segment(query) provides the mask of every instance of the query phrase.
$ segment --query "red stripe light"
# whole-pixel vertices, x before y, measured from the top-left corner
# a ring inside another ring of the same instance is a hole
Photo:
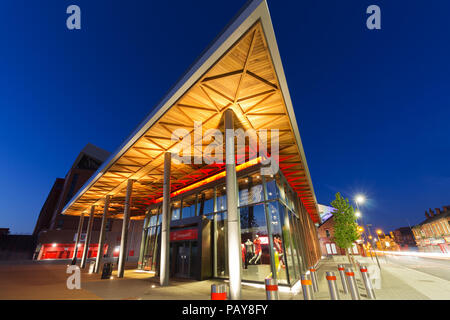
[[[200,187],[225,177],[226,175],[226,171],[223,171],[210,177],[204,179],[193,184],[178,190],[171,193],[171,198],[181,194]],[[242,164],[236,166],[236,172],[238,172],[250,167],[258,164],[261,163],[262,159],[261,157],[258,157]],[[163,197],[161,197],[157,199],[152,201],[151,203],[159,203],[163,201]]]

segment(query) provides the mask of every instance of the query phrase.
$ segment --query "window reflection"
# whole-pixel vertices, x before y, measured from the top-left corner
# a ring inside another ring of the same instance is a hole
[[[264,204],[263,204],[246,207],[240,208],[241,230],[241,246],[242,252],[243,280],[263,281],[266,278],[271,276],[269,245],[267,229],[266,224]]]
[[[255,174],[250,176],[242,178],[238,180],[239,190],[239,206],[243,206],[264,201],[263,187],[260,175]]]
[[[288,282],[286,270],[285,244],[286,238],[285,233],[287,232],[283,228],[282,220],[284,216],[284,206],[280,202],[276,201],[277,202],[269,202],[267,207],[269,211],[268,213],[270,217],[274,244],[274,251],[273,251],[276,274],[279,283],[286,283]]]
[[[143,255],[142,260],[142,269],[150,271],[155,271],[159,260],[158,257],[159,250],[158,243],[158,238],[160,233],[161,217],[159,213],[160,208],[156,208],[151,211],[150,214],[148,226],[144,231]]]
[[[171,220],[179,220],[180,218],[180,201],[178,201],[173,203],[172,208]]]
[[[202,191],[198,196],[197,215],[206,215],[211,213],[214,212],[214,189],[211,189],[213,188]]]
[[[228,277],[228,268],[227,255],[228,253],[227,248],[226,219],[226,212],[224,212],[215,214],[216,224],[215,231],[217,240],[215,245],[216,245],[215,252],[216,250],[215,261],[216,268],[215,272],[216,276],[223,278]]]
[[[226,188],[223,184],[222,186],[217,187],[217,211],[222,211],[227,209],[226,198]]]
[[[195,216],[196,202],[197,196],[196,194],[192,194],[183,198],[182,203],[183,201],[182,210],[182,217],[183,219]]]

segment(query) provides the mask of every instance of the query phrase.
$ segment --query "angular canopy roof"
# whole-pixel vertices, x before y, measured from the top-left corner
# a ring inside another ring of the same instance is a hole
[[[193,144],[194,121],[202,121],[203,125],[202,130],[215,129],[223,130],[223,114],[226,109],[232,108],[235,115],[235,126],[245,129],[279,129],[280,168],[292,187],[297,193],[314,222],[319,222],[316,200],[297,125],[266,1],[256,0],[248,3],[227,27],[121,146],[99,169],[63,209],[63,214],[76,215],[89,211],[92,205],[96,205],[96,214],[101,214],[105,195],[111,195],[110,213],[117,218],[122,218],[127,180],[134,179],[131,213],[132,219],[140,219],[145,215],[146,209],[151,200],[159,198],[162,194],[164,152],[176,150],[178,144],[171,141],[172,132],[176,129],[183,128],[189,130]],[[172,192],[180,189],[224,169],[222,165],[189,165],[172,163],[171,184]],[[203,149],[208,145],[204,142]]]

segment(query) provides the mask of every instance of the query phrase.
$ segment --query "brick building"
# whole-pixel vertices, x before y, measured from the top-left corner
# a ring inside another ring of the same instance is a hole
[[[426,219],[422,222],[412,228],[413,232],[419,251],[428,252],[435,252],[450,253],[450,206],[444,206],[442,211],[439,207],[433,211],[430,207],[429,211],[425,211]]]
[[[397,229],[395,229],[392,233],[394,242],[396,243],[400,250],[407,250],[411,248],[411,247],[415,248],[417,247],[413,233],[410,227],[401,227]]]
[[[80,153],[69,170],[64,178],[57,178],[54,183],[40,212],[33,234],[37,241],[34,258],[39,260],[46,259],[67,259],[72,258],[74,250],[74,244],[77,232],[79,219],[72,216],[61,215],[62,209],[68,202],[91,177],[94,173],[109,156],[108,152],[89,143]],[[122,220],[114,220],[110,219],[107,224],[106,229],[108,231],[104,249],[104,253],[111,257],[118,256],[118,251],[114,249],[120,244]],[[137,257],[140,241],[141,233],[132,231],[143,227],[134,225],[142,225],[142,221],[138,222],[132,221],[129,226],[130,230],[129,238],[130,248],[129,254],[131,258]],[[98,218],[93,221],[93,229],[91,241],[89,248],[88,257],[96,257],[98,250],[98,242],[101,219]],[[84,240],[87,227],[87,222],[85,222],[81,234],[82,241]],[[81,243],[77,256],[81,257],[82,253],[83,243]]]
[[[338,247],[334,240],[334,217],[332,214],[327,220],[322,222],[318,229],[318,233],[319,239],[322,255],[345,255],[345,249]],[[363,254],[363,250],[360,244],[354,243],[350,253],[357,255]]]

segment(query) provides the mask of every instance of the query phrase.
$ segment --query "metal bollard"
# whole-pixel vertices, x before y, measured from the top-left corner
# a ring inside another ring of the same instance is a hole
[[[352,268],[347,268],[345,271],[346,277],[347,275],[347,280],[349,288],[351,294],[352,300],[360,300],[360,298],[356,282],[355,277],[355,275]]]
[[[279,300],[279,296],[277,280],[275,279],[270,278],[266,278],[265,281],[266,296],[267,300]]]
[[[211,300],[227,300],[227,286],[224,284],[215,284],[211,285]]]
[[[337,288],[336,281],[336,277],[334,273],[335,272],[326,272],[326,278],[328,282],[328,284],[330,295],[331,300],[339,300],[339,294]]]
[[[360,268],[361,275],[366,289],[367,295],[369,299],[376,299],[374,291],[368,272],[367,266],[361,265]]]
[[[309,278],[309,275],[305,274],[303,275],[301,275],[301,282],[304,299],[305,300],[314,300],[312,290],[312,282]]]
[[[318,282],[317,278],[316,269],[312,267],[310,267],[311,278],[312,282],[313,291],[316,292],[318,292],[319,288],[318,287]]]
[[[345,276],[345,272],[344,265],[340,264],[339,266],[338,264],[338,270],[340,275],[341,281],[343,288],[344,294],[348,294],[348,287],[347,282]]]

